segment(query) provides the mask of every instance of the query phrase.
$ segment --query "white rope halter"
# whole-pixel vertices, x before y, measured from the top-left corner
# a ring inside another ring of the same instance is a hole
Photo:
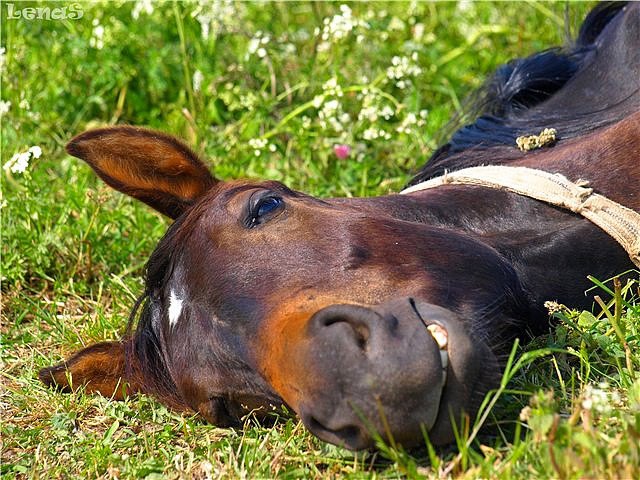
[[[501,166],[479,166],[446,173],[442,176],[431,179],[403,190],[399,194],[408,194],[445,185],[473,185],[508,191],[539,200],[577,213],[588,219],[612,237],[625,249],[633,263],[640,268],[640,214],[609,199],[593,192],[586,181],[571,182],[565,176],[525,167]]]

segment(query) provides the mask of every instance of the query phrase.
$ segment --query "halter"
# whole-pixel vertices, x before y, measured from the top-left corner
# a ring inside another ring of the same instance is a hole
[[[399,194],[408,194],[433,188],[444,185],[467,185],[480,186],[512,192],[572,211],[583,216],[599,227],[618,242],[625,250],[634,264],[640,269],[640,214],[597,193],[587,186],[589,182],[583,181],[571,182],[563,175],[525,167],[501,166],[479,166],[446,173],[405,189]]]

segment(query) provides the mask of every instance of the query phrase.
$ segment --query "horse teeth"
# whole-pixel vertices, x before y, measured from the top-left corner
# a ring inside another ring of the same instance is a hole
[[[447,351],[445,350],[440,350],[439,353],[440,353],[442,369],[446,371],[448,367],[449,360],[449,356]]]
[[[437,324],[430,324],[427,328],[430,333],[438,345],[440,350],[446,350],[448,345],[448,334],[446,330],[441,326]]]

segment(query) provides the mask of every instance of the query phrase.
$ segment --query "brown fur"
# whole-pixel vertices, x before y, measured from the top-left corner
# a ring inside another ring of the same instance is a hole
[[[106,128],[89,131],[79,135],[70,141],[66,148],[69,154],[84,159],[108,185],[150,205],[171,218],[176,218],[197,198],[212,187],[215,181],[202,161],[185,145],[169,135],[129,126],[121,126],[114,128]],[[158,160],[152,165],[147,162],[147,158],[154,158]]]
[[[79,388],[84,388],[87,393],[98,393],[121,401],[128,395],[139,391],[138,386],[129,379],[124,380],[125,362],[125,344],[121,342],[106,342],[95,344],[75,354],[63,363],[39,371],[39,379],[48,386],[55,386],[66,392],[70,392]]]

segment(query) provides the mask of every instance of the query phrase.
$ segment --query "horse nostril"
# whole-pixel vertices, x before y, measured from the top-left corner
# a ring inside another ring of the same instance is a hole
[[[368,327],[364,325],[352,325],[354,332],[356,336],[356,341],[360,349],[365,349],[370,336],[370,331]]]
[[[366,347],[371,335],[370,325],[377,315],[373,312],[365,308],[346,305],[338,305],[326,308],[316,313],[311,322],[314,326],[314,332],[319,334],[321,330],[326,335],[327,329],[335,329],[330,335],[343,335],[346,333],[350,334],[358,348],[364,350]]]
[[[309,430],[322,439],[354,450],[362,448],[363,438],[361,432],[361,428],[355,425],[348,425],[335,429],[328,428],[314,417],[310,416],[308,419],[307,426]]]
[[[365,325],[360,323],[356,323],[351,320],[347,318],[341,317],[328,317],[322,320],[323,326],[328,327],[338,324],[346,324],[351,328],[354,335],[355,340],[357,344],[360,349],[364,349],[368,340],[370,336],[369,328]]]

